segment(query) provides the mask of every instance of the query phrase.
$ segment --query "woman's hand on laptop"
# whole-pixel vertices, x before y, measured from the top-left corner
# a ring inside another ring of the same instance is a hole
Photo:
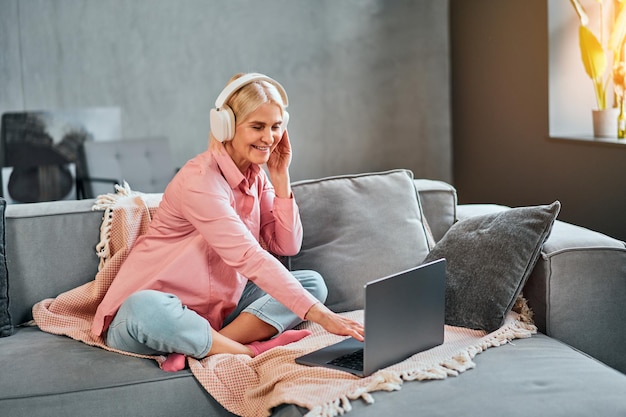
[[[343,336],[350,336],[360,341],[364,341],[364,328],[362,324],[346,317],[340,315],[333,312],[321,303],[317,303],[310,308],[305,317],[305,319],[316,323],[320,325],[326,330],[331,333]]]

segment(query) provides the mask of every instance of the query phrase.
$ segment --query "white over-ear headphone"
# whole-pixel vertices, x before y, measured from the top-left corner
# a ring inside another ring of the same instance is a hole
[[[288,98],[285,90],[280,83],[265,75],[258,73],[250,73],[244,75],[228,84],[216,99],[215,108],[210,110],[210,127],[212,135],[220,142],[233,139],[235,131],[235,117],[231,108],[226,103],[231,96],[237,91],[249,83],[259,80],[264,80],[274,85],[282,97],[284,108],[288,107]],[[282,130],[286,129],[289,118],[287,111],[283,111]]]

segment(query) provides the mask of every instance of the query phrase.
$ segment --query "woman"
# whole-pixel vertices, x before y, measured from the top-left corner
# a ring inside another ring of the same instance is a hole
[[[290,187],[289,167],[292,157],[289,135],[286,129],[288,97],[279,83],[261,74],[238,74],[231,79],[211,112],[211,132],[209,149],[188,162],[169,184],[147,233],[138,239],[96,312],[92,333],[105,336],[107,345],[122,350],[142,354],[170,354],[161,368],[170,371],[183,369],[186,355],[199,358],[218,353],[229,353],[255,356],[273,347],[297,341],[311,333],[305,330],[290,330],[304,319],[316,322],[330,332],[363,340],[363,325],[334,313],[323,305],[327,291],[321,276],[313,271],[289,271],[258,242],[263,241],[271,253],[290,257],[299,251],[302,239],[302,229],[297,206]],[[264,163],[269,177],[261,167]]]

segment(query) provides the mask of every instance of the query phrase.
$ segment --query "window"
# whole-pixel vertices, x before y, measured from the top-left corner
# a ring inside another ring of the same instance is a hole
[[[592,110],[597,109],[597,101],[592,81],[586,73],[581,57],[579,41],[579,31],[580,21],[571,1],[567,0],[548,0],[549,57],[549,133],[551,138],[565,138],[579,140],[599,140],[593,135]],[[600,34],[600,6],[596,0],[580,0],[589,18],[588,28],[599,38]],[[612,82],[607,89],[607,104],[610,108],[614,104]],[[626,140],[617,140],[613,138],[599,141],[626,145]],[[611,6],[611,0],[605,0],[605,14],[609,13]],[[605,29],[604,43],[610,35]],[[615,131],[617,134],[617,120],[615,120]]]

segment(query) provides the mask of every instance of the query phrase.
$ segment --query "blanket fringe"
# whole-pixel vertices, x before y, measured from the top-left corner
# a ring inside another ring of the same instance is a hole
[[[123,181],[122,185],[118,184],[114,185],[116,192],[114,193],[110,193],[99,195],[96,199],[92,208],[93,211],[100,210],[105,210],[112,207],[117,200],[121,197],[125,196],[129,196],[138,194],[132,190],[127,182]]]
[[[315,411],[314,415],[322,417],[333,417],[344,414],[352,410],[352,405],[351,407],[350,401],[346,396],[342,396],[336,400],[326,404],[316,407],[309,412],[307,416]]]
[[[96,247],[96,254],[100,259],[98,269],[99,272],[104,266],[106,262],[111,256],[110,242],[111,234],[111,230],[113,222],[113,209],[120,198],[134,196],[141,198],[142,202],[147,207],[145,199],[146,194],[139,192],[133,191],[127,182],[125,181],[121,184],[115,184],[116,193],[109,193],[98,196],[95,201],[91,211],[104,211],[103,217],[103,221],[100,228],[100,240]]]
[[[382,370],[373,375],[369,384],[359,388],[347,395],[344,395],[335,400],[325,404],[312,408],[305,416],[328,417],[333,417],[347,413],[353,409],[350,401],[360,399],[368,404],[372,404],[376,401],[370,393],[377,391],[396,391],[401,389],[403,379],[393,371],[386,370]]]
[[[439,364],[427,368],[415,369],[398,373],[391,370],[380,370],[371,377],[372,381],[367,385],[359,388],[347,395],[342,396],[335,400],[313,408],[304,417],[335,417],[346,413],[352,410],[351,400],[361,399],[368,404],[372,404],[376,401],[370,393],[377,391],[393,391],[400,390],[404,381],[440,380],[452,376],[456,376],[476,366],[472,358],[491,347],[496,347],[509,343],[516,338],[528,338],[537,332],[536,326],[532,323],[531,310],[527,309],[525,314],[515,312],[516,317],[509,325],[496,331],[488,338],[479,344],[472,346]],[[526,300],[522,299],[520,306],[525,305]]]
[[[111,255],[110,247],[109,243],[110,241],[113,218],[113,207],[120,197],[129,196],[133,194],[133,192],[127,182],[123,181],[123,185],[115,184],[116,193],[109,193],[97,196],[91,211],[104,211],[103,218],[100,229],[100,240],[96,247],[96,254],[100,259],[98,269],[99,272]]]

